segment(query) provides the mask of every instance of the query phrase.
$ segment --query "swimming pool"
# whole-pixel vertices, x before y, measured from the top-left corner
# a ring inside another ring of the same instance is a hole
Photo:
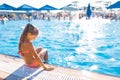
[[[35,24],[42,33],[37,38],[33,43],[36,46],[41,46],[48,49],[49,53],[49,63],[52,64],[59,66],[83,70],[87,70],[104,74],[114,75],[115,76],[119,76],[120,78],[120,27],[120,21],[113,21],[100,19],[96,19],[86,20],[83,19],[79,21],[71,21],[73,22],[67,21],[48,21],[38,20],[34,20],[31,22],[29,23]],[[28,21],[24,20],[22,21],[9,21],[4,25],[3,26],[0,22],[0,54],[4,54],[11,55],[17,57],[21,57],[17,54],[18,50],[18,43],[20,35],[26,23],[28,23]]]

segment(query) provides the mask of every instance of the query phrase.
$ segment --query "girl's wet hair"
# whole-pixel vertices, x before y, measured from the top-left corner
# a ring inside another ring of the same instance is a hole
[[[23,43],[26,39],[27,41],[27,34],[30,33],[33,35],[38,35],[39,33],[38,29],[31,24],[29,22],[25,27],[21,35],[19,43],[19,49],[20,51],[21,43]]]

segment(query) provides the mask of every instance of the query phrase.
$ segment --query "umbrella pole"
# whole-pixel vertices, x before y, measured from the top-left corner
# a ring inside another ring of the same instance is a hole
[[[50,12],[51,11],[47,10],[48,16],[47,14],[48,20],[49,22],[50,20]]]
[[[71,10],[69,13],[69,20],[72,20]]]
[[[32,21],[32,12],[31,14],[28,10],[27,15],[28,13],[27,17],[28,15],[28,22]]]

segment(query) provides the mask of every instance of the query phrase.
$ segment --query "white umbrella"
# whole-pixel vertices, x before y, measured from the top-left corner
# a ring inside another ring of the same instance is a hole
[[[66,10],[71,11],[75,11],[80,10],[78,8],[71,6],[66,6],[60,9],[62,10]]]

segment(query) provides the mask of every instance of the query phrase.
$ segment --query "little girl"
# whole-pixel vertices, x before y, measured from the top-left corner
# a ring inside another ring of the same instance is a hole
[[[42,60],[43,58],[46,62],[48,59],[48,53],[46,49],[38,48],[35,50],[33,44],[32,46],[32,41],[36,38],[39,33],[38,29],[32,25],[31,24],[27,24],[25,27],[25,28],[22,34],[21,35],[19,45],[19,54],[21,55],[25,62],[28,67],[33,67],[31,68],[39,67],[40,66],[44,68],[44,69],[50,71],[48,70],[53,70],[53,68],[51,67],[47,67],[43,64]]]

